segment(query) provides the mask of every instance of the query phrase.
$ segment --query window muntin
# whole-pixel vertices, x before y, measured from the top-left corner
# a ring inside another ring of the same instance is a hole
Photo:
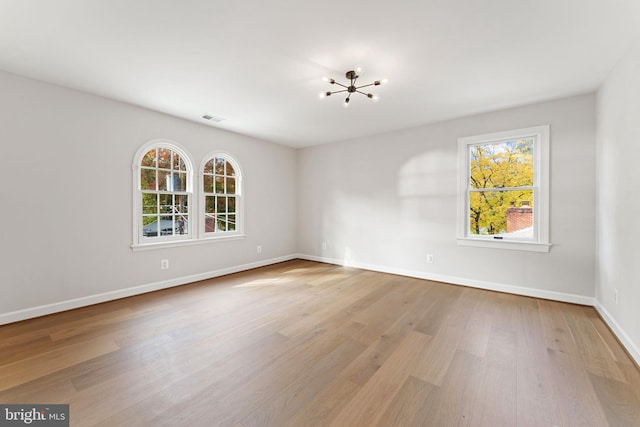
[[[212,236],[236,233],[241,230],[240,223],[240,174],[238,165],[230,156],[223,154],[215,154],[205,162],[202,173],[203,193],[203,231],[206,236]]]
[[[460,176],[458,242],[465,245],[508,248],[539,251],[548,251],[548,207],[549,192],[548,184],[549,126],[540,126],[531,128],[463,138],[459,139]]]
[[[138,186],[135,207],[137,238],[139,244],[160,242],[168,240],[185,240],[191,237],[190,223],[191,217],[191,184],[192,170],[188,156],[177,147],[167,143],[156,143],[143,147],[137,163]]]

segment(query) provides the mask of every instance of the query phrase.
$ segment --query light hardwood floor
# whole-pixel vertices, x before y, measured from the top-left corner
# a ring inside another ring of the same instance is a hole
[[[260,426],[640,426],[640,373],[593,308],[511,295],[305,261],[296,260],[233,275],[0,327],[0,403],[70,403],[72,425],[134,426],[139,425],[256,427]]]

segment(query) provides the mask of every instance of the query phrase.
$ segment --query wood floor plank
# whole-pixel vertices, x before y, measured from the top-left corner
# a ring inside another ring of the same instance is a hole
[[[305,339],[293,347],[272,362],[265,365],[256,365],[262,369],[255,371],[250,377],[246,375],[244,381],[239,381],[239,376],[228,377],[229,383],[215,383],[204,389],[199,394],[183,400],[157,417],[154,421],[165,421],[174,425],[196,423],[200,420],[207,419],[211,420],[210,413],[227,415],[223,417],[216,415],[216,422],[220,425],[233,425],[244,414],[253,412],[286,387],[304,372],[336,348],[349,339],[347,334],[343,334],[339,331],[327,331],[319,330],[299,339]]]
[[[365,351],[352,361],[346,369],[340,374],[350,381],[363,386],[375,373],[395,350],[400,342],[404,339],[409,332],[415,329],[416,326],[425,315],[423,307],[423,303],[429,298],[425,291],[421,297],[415,300],[413,305],[407,308],[405,312],[398,317],[395,321],[387,325],[387,329],[368,345]],[[356,337],[361,341],[369,342],[362,339],[360,334]],[[368,330],[371,325],[366,325],[363,329]]]
[[[361,353],[365,347],[362,343],[352,340],[347,340],[341,344],[317,363],[307,369],[282,390],[276,394],[263,405],[251,414],[242,418],[241,422],[246,427],[265,427],[269,426],[278,427],[283,425],[310,402],[319,392],[329,384],[346,365],[349,361]]]
[[[631,391],[635,393],[637,399],[640,399],[640,371],[636,365],[634,364],[619,363],[619,367],[624,374],[626,380],[630,387]]]
[[[562,311],[566,306],[560,303],[544,300],[538,302],[542,320],[547,348],[563,353],[574,355],[578,355],[579,353],[576,343],[564,316]]]
[[[344,281],[340,288],[340,292],[333,295],[322,303],[315,311],[303,317],[303,318],[284,328],[279,332],[286,336],[293,337],[303,334],[324,323],[330,318],[335,315],[345,311],[355,303],[370,296],[382,296],[375,293],[375,291],[383,287],[389,280],[385,277],[379,277],[372,280],[366,276],[361,277],[355,276]],[[364,279],[364,284],[358,287],[358,281]]]
[[[516,418],[518,426],[523,427],[554,426],[562,426],[562,419],[560,415],[562,402],[555,396],[556,390],[553,385],[552,372],[548,355],[546,351],[543,355],[536,353],[529,355],[519,354],[517,366],[517,413]]]
[[[620,427],[625,427],[640,426],[640,401],[630,385],[626,383],[621,383],[618,381],[590,373],[589,377],[602,408],[605,416],[611,426]]]
[[[130,383],[132,376],[122,376],[101,386],[92,387],[85,393],[72,403],[73,415],[81,419],[90,419],[98,425],[111,426],[127,426],[129,422],[140,414],[145,414],[145,421],[150,425],[158,423],[166,417],[168,423],[170,419],[176,425],[181,425],[179,419],[187,410],[189,401],[193,400],[200,414],[205,413],[203,420],[211,420],[214,415],[216,420],[225,416],[224,410],[207,415],[203,408],[209,399],[219,403],[225,395],[231,392],[241,384],[245,384],[254,374],[270,364],[289,346],[287,338],[277,333],[273,333],[253,340],[252,344],[236,347],[234,352],[223,358],[207,360],[208,352],[204,351],[200,360],[182,357],[177,359],[173,356],[166,357],[151,364],[151,369],[142,370],[147,379],[142,384]],[[106,389],[109,398],[97,401],[102,406],[96,408],[97,394]],[[122,395],[113,394],[117,390],[127,391]],[[114,406],[120,410],[114,411]]]
[[[284,424],[290,427],[323,427],[327,425],[328,421],[334,419],[346,404],[352,400],[355,395],[361,388],[361,386],[341,377],[337,377],[330,383],[310,402],[289,420]]]
[[[517,419],[517,333],[507,329],[493,328],[490,334],[489,345],[486,357],[483,358],[482,369],[482,384],[478,393],[476,393],[471,416],[471,425],[481,427],[488,427],[510,425]]]
[[[595,309],[591,307],[583,307],[583,311],[601,338],[606,344],[616,363],[629,366],[635,367],[636,365],[617,339],[606,325]]]
[[[425,290],[421,289],[409,289],[411,290],[395,291],[388,292],[385,296],[369,306],[369,308],[358,313],[353,317],[354,321],[364,324],[365,328],[360,331],[359,340],[367,344],[376,341],[382,334],[383,336],[398,319],[398,313],[409,312],[415,306],[418,300]]]
[[[472,426],[471,418],[478,394],[482,388],[483,372],[483,359],[463,351],[456,350],[453,355],[442,379],[441,384],[434,393],[428,407],[418,413],[416,419],[420,425],[429,426]]]
[[[427,407],[429,401],[437,392],[437,387],[411,376],[409,376],[386,410],[383,416],[377,425],[378,427],[391,426],[400,427],[404,426],[408,427],[420,425],[419,413],[421,409]]]
[[[432,384],[438,386],[442,385],[443,379],[448,370],[454,355],[457,352],[458,344],[464,332],[457,327],[446,326],[441,328],[429,343],[422,358],[418,362],[412,371],[412,375],[424,381]]]
[[[161,317],[165,314],[161,311],[151,310],[145,313],[135,313],[129,310],[117,310],[116,314],[110,310],[98,319],[93,318],[87,320],[85,326],[77,321],[71,322],[72,326],[61,328],[49,329],[49,340],[42,340],[26,345],[15,346],[8,351],[0,352],[0,366],[5,365],[26,358],[64,348],[86,341],[103,336],[110,336],[120,348],[125,345],[117,331],[122,329],[125,322],[137,323],[142,320],[144,316],[155,317]],[[137,322],[130,322],[135,318]]]
[[[378,422],[409,375],[417,360],[421,355],[431,337],[412,330],[399,345],[397,349],[374,375],[362,388],[329,425],[333,426],[373,426]]]
[[[119,348],[111,336],[103,336],[63,348],[57,349],[47,353],[31,358],[19,361],[0,367],[0,391],[5,390],[41,377],[70,366],[75,365],[111,352],[117,351]]]
[[[264,311],[248,310],[255,317],[251,319],[243,317],[234,317],[235,322],[217,322],[212,325],[192,325],[198,327],[198,332],[189,334],[185,330],[173,335],[169,334],[158,335],[152,339],[145,339],[134,345],[124,348],[120,352],[97,359],[92,363],[91,370],[72,377],[73,382],[78,391],[111,378],[114,373],[120,373],[133,372],[152,360],[170,357],[178,357],[184,350],[192,352],[190,359],[192,369],[198,363],[207,364],[218,360],[229,355],[243,346],[247,345],[263,336],[268,336],[273,333],[286,321],[282,318],[276,318],[273,324],[266,319]],[[267,312],[278,306],[277,304],[266,304],[262,310]],[[233,339],[232,345],[226,344]],[[173,363],[172,368],[177,368]]]
[[[616,364],[615,356],[593,325],[589,319],[585,317],[581,308],[576,306],[569,306],[564,312],[564,316],[571,331],[577,346],[579,352],[583,358],[588,370],[593,374],[612,379],[622,382],[626,382],[624,376]]]
[[[0,402],[7,404],[23,404],[26,402],[45,402],[53,404],[66,404],[78,394],[72,383],[69,379],[52,378],[48,375],[0,392]]]
[[[58,326],[49,330],[49,334],[52,340],[55,341],[67,338],[71,336],[85,334],[89,331],[99,329],[101,325],[119,323],[130,317],[137,315],[130,308],[126,307],[119,310],[96,314],[90,318],[81,319]],[[156,306],[153,306],[152,310],[156,310]]]
[[[580,357],[571,355],[550,349],[548,362],[550,369],[549,379],[552,383],[554,399],[558,400],[559,407],[558,414],[560,425],[601,426],[607,426],[608,423],[602,409],[601,404],[590,380],[589,373],[585,370]]]
[[[463,331],[457,346],[458,350],[463,350],[480,357],[484,357],[486,353],[489,342],[493,321],[490,314],[479,311],[474,311],[471,315]]]
[[[514,426],[640,426],[640,370],[593,308],[301,260],[291,261],[0,327],[0,403],[70,403],[72,425],[132,426],[175,425],[246,427],[265,426]]]
[[[518,348],[518,358],[527,358],[537,360],[541,360],[547,356],[547,349],[545,331],[541,316],[541,312],[537,300],[533,298],[522,298],[519,307],[519,315],[517,320]]]
[[[464,289],[458,287],[454,287],[440,283],[438,283],[429,290],[430,298],[425,306],[425,315],[421,321],[416,327],[415,330],[426,335],[435,336],[438,332],[442,324],[450,313],[453,305],[464,291]]]

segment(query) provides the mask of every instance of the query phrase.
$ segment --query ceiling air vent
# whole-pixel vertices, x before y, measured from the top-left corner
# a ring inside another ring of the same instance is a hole
[[[208,120],[213,122],[218,123],[224,120],[225,119],[221,117],[208,114],[206,114],[202,116],[203,119]]]

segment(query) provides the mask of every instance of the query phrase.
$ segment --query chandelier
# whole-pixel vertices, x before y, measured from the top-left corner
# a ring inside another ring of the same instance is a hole
[[[360,89],[372,86],[378,86],[387,83],[388,79],[377,80],[372,83],[359,86],[356,86],[356,82],[362,72],[362,68],[356,66],[355,70],[346,71],[345,76],[349,83],[346,85],[339,82],[332,78],[323,77],[323,81],[327,82],[333,85],[337,85],[345,89],[334,91],[324,91],[319,94],[320,99],[339,93],[348,93],[343,103],[343,107],[347,108],[350,102],[350,98],[353,93],[358,93],[363,95],[375,102],[379,101],[379,96],[378,94],[363,92]]]

